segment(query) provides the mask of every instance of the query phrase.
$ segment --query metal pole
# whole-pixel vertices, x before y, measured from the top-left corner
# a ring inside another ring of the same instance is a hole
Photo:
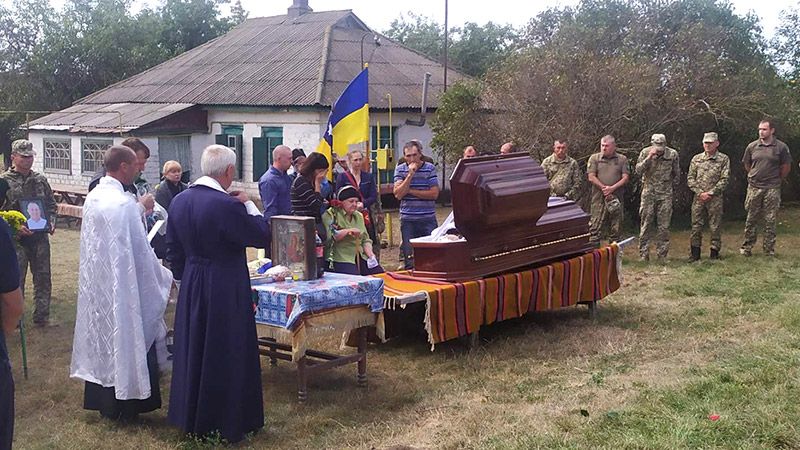
[[[23,364],[23,371],[24,377],[27,381],[28,377],[27,352],[26,349],[26,340],[24,320],[24,313],[19,322],[20,335],[21,339],[22,360]]]
[[[448,27],[448,0],[445,0],[444,38],[444,67],[443,84],[444,82],[443,90],[446,94],[447,88],[448,58],[448,36],[449,32]],[[442,144],[441,155],[442,153],[442,190],[444,191],[447,185],[446,168],[446,149],[445,144]],[[447,204],[443,196],[442,205]]]

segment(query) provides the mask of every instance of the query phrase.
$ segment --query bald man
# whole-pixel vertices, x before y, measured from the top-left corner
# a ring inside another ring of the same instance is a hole
[[[506,142],[501,146],[500,150],[500,154],[508,154],[513,153],[517,151],[516,146],[513,142]]]
[[[290,192],[292,183],[292,179],[287,173],[288,169],[292,166],[292,149],[284,145],[279,145],[274,148],[272,153],[273,159],[273,165],[259,178],[259,191],[264,210],[264,216],[268,219],[276,215],[292,215]],[[269,255],[270,250],[270,246],[266,246],[266,254]]]
[[[477,156],[477,152],[475,148],[472,146],[467,146],[466,148],[465,146],[463,153],[463,157],[464,159],[473,158]]]

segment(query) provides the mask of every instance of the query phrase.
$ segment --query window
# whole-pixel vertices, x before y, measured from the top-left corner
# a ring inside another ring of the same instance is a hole
[[[272,158],[272,150],[277,146],[283,144],[283,127],[262,127],[262,137],[253,138],[253,181],[258,181],[260,177],[269,167],[273,163]]]
[[[172,136],[168,137],[158,137],[159,161],[159,173],[163,168],[165,162],[172,160],[179,162],[183,172],[191,171],[192,167],[191,162],[191,157],[190,136]]]
[[[236,180],[241,180],[243,176],[243,155],[242,151],[243,147],[243,125],[222,125],[222,134],[215,136],[215,143],[226,146],[232,149],[236,154],[237,162],[236,167],[237,171],[236,176]]]
[[[372,173],[377,174],[379,178],[378,185],[393,184],[393,170],[378,171],[376,150],[381,149],[388,148],[391,155],[394,154],[397,127],[381,126],[382,127],[371,126],[371,149]]]
[[[71,141],[68,139],[44,139],[44,156],[43,163],[45,172],[64,174],[71,174]]]
[[[371,129],[371,148],[374,150],[379,148],[382,149],[387,147],[390,149],[396,149],[395,140],[397,129],[399,127],[380,126],[382,127],[372,126]]]
[[[102,168],[104,152],[113,145],[113,140],[85,139],[81,141],[82,151],[81,150],[82,165],[82,173],[88,176],[92,175]]]

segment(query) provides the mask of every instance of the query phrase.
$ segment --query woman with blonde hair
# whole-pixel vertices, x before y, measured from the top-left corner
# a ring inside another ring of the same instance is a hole
[[[165,210],[168,210],[172,200],[174,197],[188,188],[188,184],[181,182],[182,172],[182,168],[179,162],[171,160],[165,163],[163,167],[163,180],[157,187],[155,197],[155,201],[159,203]]]

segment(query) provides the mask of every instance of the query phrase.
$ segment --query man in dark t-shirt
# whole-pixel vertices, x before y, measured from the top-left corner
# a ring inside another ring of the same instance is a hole
[[[8,354],[5,342],[5,333],[11,333],[15,329],[23,310],[22,294],[19,288],[19,268],[10,228],[4,220],[0,219],[0,323],[3,327],[0,331],[0,449],[10,449],[12,443],[14,419],[14,386]]]

